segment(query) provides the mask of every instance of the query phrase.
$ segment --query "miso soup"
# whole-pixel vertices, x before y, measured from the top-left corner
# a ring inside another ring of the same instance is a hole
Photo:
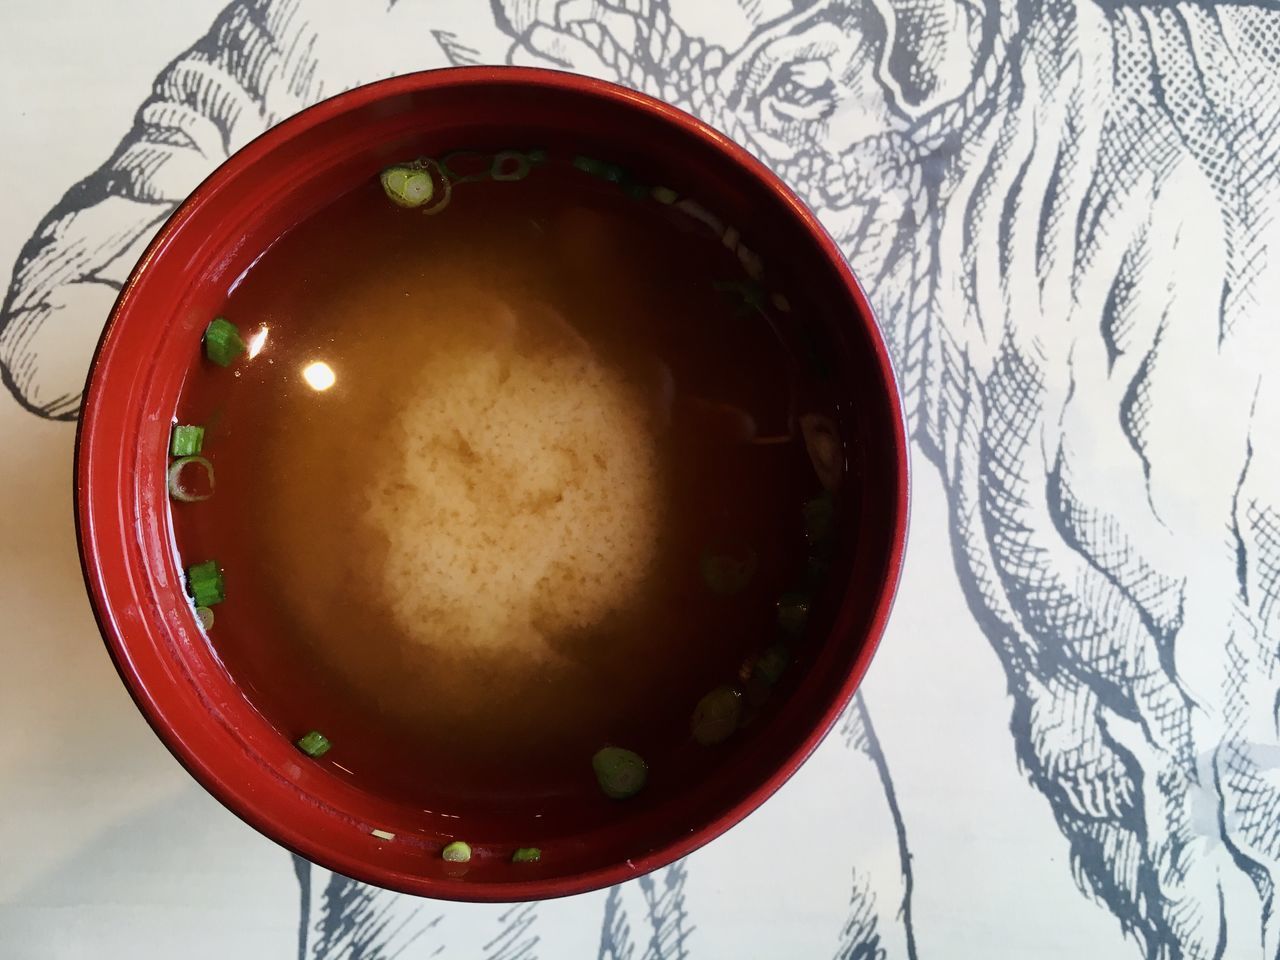
[[[821,353],[744,237],[696,201],[592,159],[539,152],[457,157],[429,165],[431,201],[404,208],[374,175],[284,234],[229,286],[221,314],[243,340],[220,365],[203,357],[193,365],[174,423],[204,428],[199,454],[213,469],[212,496],[171,506],[181,565],[220,571],[225,598],[213,606],[207,642],[259,711],[291,741],[318,730],[330,748],[313,761],[371,791],[436,812],[484,807],[537,818],[564,798],[598,790],[591,759],[607,743],[650,758],[650,783],[675,775],[659,759],[689,751],[713,758],[749,734],[803,663],[841,499],[845,452],[821,376]],[[188,466],[174,471],[181,495],[193,483]]]

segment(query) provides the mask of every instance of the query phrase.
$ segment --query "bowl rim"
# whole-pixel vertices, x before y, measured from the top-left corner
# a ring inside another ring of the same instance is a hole
[[[824,739],[853,698],[880,643],[900,580],[910,513],[909,452],[904,406],[893,364],[870,303],[839,247],[797,195],[747,150],[705,122],[654,97],[599,79],[558,70],[510,66],[467,66],[426,70],[369,83],[334,95],[287,118],[240,148],[204,179],[172,213],[147,246],[117,296],[90,362],[75,440],[73,495],[77,552],[95,620],[119,676],[148,725],[183,768],[220,803],[256,831],[304,859],[354,879],[399,892],[447,900],[478,902],[508,902],[559,897],[588,892],[641,876],[684,857],[729,830],[771,797],[801,766]],[[862,647],[848,673],[812,728],[766,779],[704,825],[631,860],[555,877],[478,883],[461,879],[412,876],[336,849],[292,827],[287,815],[253,799],[253,787],[229,782],[208,758],[197,753],[165,719],[166,713],[129,653],[129,645],[112,617],[109,596],[127,588],[132,577],[128,569],[113,569],[101,562],[95,510],[88,491],[97,453],[93,444],[102,401],[97,385],[99,368],[110,360],[110,333],[131,302],[137,282],[155,256],[209,198],[236,173],[297,136],[344,113],[387,98],[461,86],[496,87],[522,85],[587,95],[647,114],[703,141],[773,194],[808,233],[858,309],[891,408],[896,490],[890,545],[875,605],[865,628]]]

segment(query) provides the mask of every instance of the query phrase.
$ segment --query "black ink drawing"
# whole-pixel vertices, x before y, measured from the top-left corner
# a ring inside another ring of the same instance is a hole
[[[1280,14],[1271,3],[1133,0],[723,0],[698,33],[682,27],[665,0],[500,0],[465,17],[413,0],[327,4],[314,0],[236,0],[203,39],[167,67],[118,151],[51,210],[21,254],[0,317],[0,376],[18,403],[43,418],[74,419],[87,355],[120,281],[168,210],[213,166],[258,131],[324,95],[392,72],[503,59],[580,70],[640,88],[699,114],[757,152],[815,207],[870,289],[899,368],[916,443],[941,473],[948,493],[956,567],[971,607],[1008,673],[1017,758],[1069,841],[1078,885],[1110,909],[1147,958],[1218,957],[1233,955],[1278,956],[1280,936],[1273,899],[1280,854],[1280,783],[1276,779],[1280,522],[1275,503],[1277,464],[1261,428],[1276,419],[1280,396],[1263,374],[1277,357],[1269,251],[1277,233],[1275,155],[1280,144]],[[685,865],[643,881],[640,912],[615,889],[605,898],[601,958],[686,957]],[[339,937],[348,956],[396,956],[363,931],[397,938],[375,895],[334,879],[323,894],[307,886],[302,956],[330,956]],[[879,903],[853,863],[855,897],[831,948],[840,957],[914,956],[909,896]],[[489,956],[537,956],[534,914],[512,910]],[[873,757],[891,806],[895,796],[861,705],[849,754]],[[891,955],[881,942],[892,927],[904,946]],[[431,930],[428,906],[415,923]]]

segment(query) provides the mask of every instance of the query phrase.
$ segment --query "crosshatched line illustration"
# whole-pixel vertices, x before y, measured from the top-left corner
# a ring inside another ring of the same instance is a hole
[[[724,0],[686,27],[687,5],[654,0],[495,0],[483,16],[449,18],[429,2],[326,4],[311,0],[238,0],[225,9],[206,36],[168,65],[117,151],[52,209],[21,253],[0,316],[0,377],[18,404],[42,418],[74,420],[88,356],[118,286],[167,212],[216,164],[258,132],[321,97],[390,74],[444,64],[505,61],[576,69],[642,89],[692,111],[746,144],[804,196],[842,246],[875,304],[898,366],[916,442],[947,488],[956,572],[1008,678],[1018,762],[1070,844],[1077,884],[1113,913],[1145,957],[1277,956],[1280,943],[1273,902],[1280,851],[1277,715],[1277,460],[1260,427],[1276,420],[1274,297],[1268,255],[1276,228],[1280,16],[1270,4],[1088,0]],[[650,880],[654,909],[608,900],[600,956],[686,956],[695,937],[684,935],[684,866]],[[866,924],[856,896],[845,930],[831,934],[836,956],[912,955],[911,916],[898,897],[880,897]],[[310,956],[327,956],[324,937],[387,919],[311,925]],[[340,879],[303,897],[318,911],[346,904]],[[900,955],[867,938],[892,926],[899,932]],[[74,327],[80,354],[48,346]],[[395,956],[375,943],[356,956]]]

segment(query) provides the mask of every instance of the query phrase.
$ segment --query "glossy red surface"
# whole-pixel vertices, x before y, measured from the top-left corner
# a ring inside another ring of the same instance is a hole
[[[157,734],[192,775],[240,817],[279,843],[326,867],[364,881],[419,895],[466,900],[523,900],[572,894],[626,880],[682,857],[740,821],[790,777],[833,725],[866,670],[889,613],[902,559],[908,512],[907,452],[903,418],[891,365],[868,304],[838,249],[801,202],[763,166],[718,132],[673,107],[610,84],[556,72],[511,68],[466,68],[403,76],[344,93],[284,122],[237,153],[198,188],[159,232],[122,290],[92,365],[78,437],[75,500],[85,580],[106,644],[131,694]],[[751,730],[750,748],[716,753],[701,781],[614,806],[616,814],[581,832],[525,840],[544,849],[541,863],[512,866],[507,848],[485,848],[484,836],[502,830],[482,817],[449,819],[373,796],[306,759],[250,705],[197,629],[174,554],[164,475],[170,421],[205,325],[225,298],[226,288],[274,238],[329,200],[394,160],[461,147],[498,148],[549,144],[621,161],[699,199],[739,228],[791,290],[800,290],[833,342],[833,361],[862,471],[857,504],[841,533],[850,574],[830,631],[772,715]],[[444,864],[439,847],[455,837],[468,838],[477,852],[469,865]],[[397,834],[392,842],[370,836],[373,828]]]

